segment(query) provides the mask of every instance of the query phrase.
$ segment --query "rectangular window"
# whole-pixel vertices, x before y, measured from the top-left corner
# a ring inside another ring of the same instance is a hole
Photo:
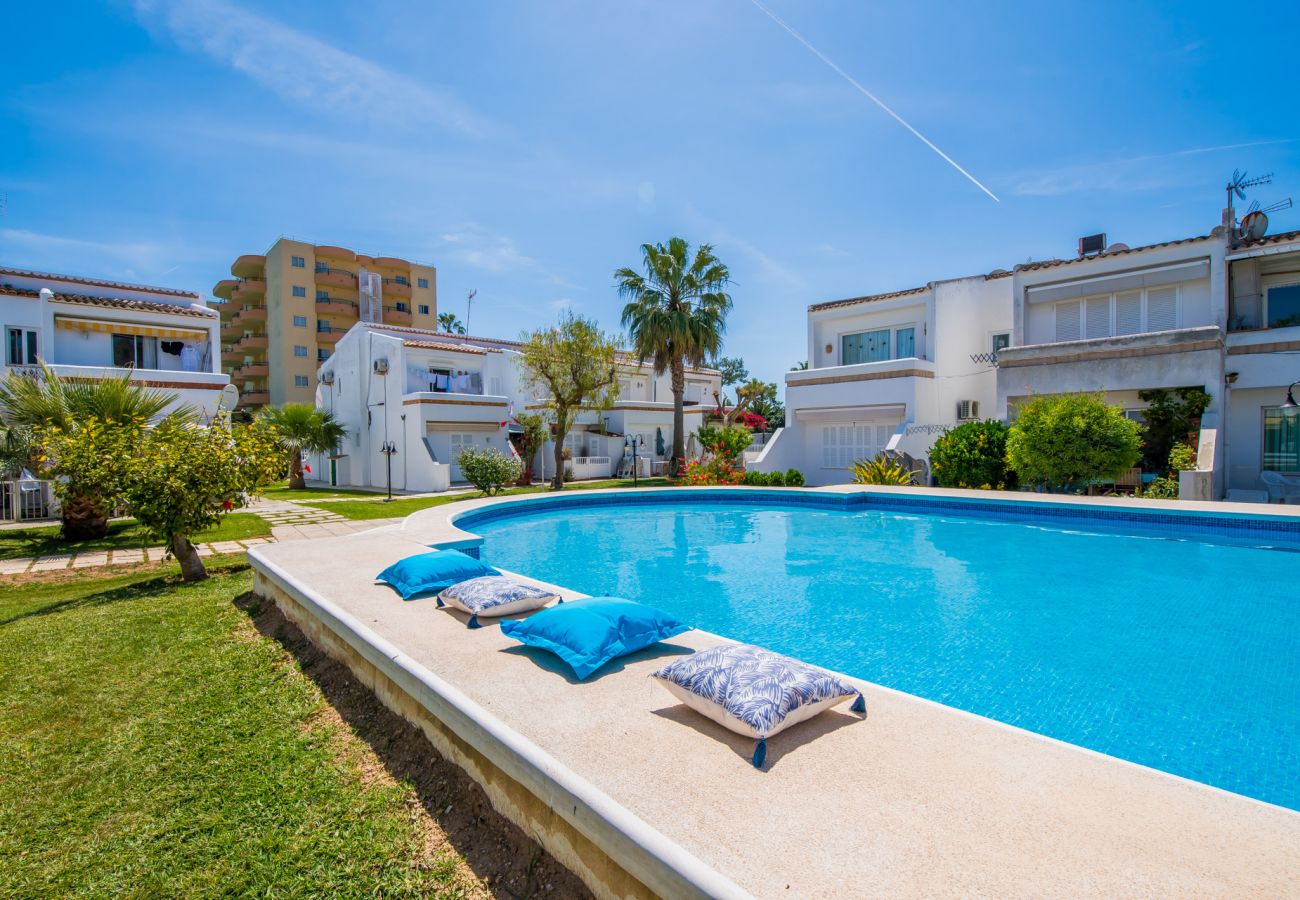
[[[305,287],[301,286],[292,286],[292,296],[297,297],[306,297],[306,291]]]
[[[1266,294],[1267,324],[1268,328],[1286,327],[1300,325],[1300,283],[1268,287]]]
[[[1093,339],[1109,337],[1111,333],[1111,299],[1108,295],[1099,297],[1089,297],[1084,302],[1084,336],[1088,339]]]
[[[403,285],[409,286],[409,281],[407,277],[408,276],[400,275],[394,278],[395,283]]]
[[[308,387],[309,383],[308,376],[302,375],[294,375],[294,381],[295,387],[299,387],[303,388]]]
[[[419,313],[423,315],[428,315],[430,311],[429,305],[425,304],[419,304],[418,309]]]
[[[333,329],[331,323],[327,321],[318,320],[316,324],[316,329],[317,333],[332,333]]]
[[[1140,291],[1134,291],[1117,294],[1115,298],[1115,334],[1123,336],[1142,332],[1142,300]]]
[[[1272,471],[1293,473],[1300,472],[1300,416],[1285,416],[1279,407],[1268,407],[1263,409],[1263,452],[1262,467],[1264,471]]]
[[[822,468],[846,469],[856,461],[873,459],[883,450],[894,430],[892,425],[829,425],[823,427],[823,451]]]
[[[291,265],[294,267],[305,268],[305,257],[295,255],[291,257]]]
[[[991,346],[992,352],[996,355],[1000,350],[1009,347],[1011,337],[1009,333],[1000,333],[992,335]]]
[[[1176,287],[1151,289],[1147,291],[1147,331],[1151,332],[1158,331],[1171,330],[1177,328],[1177,305],[1178,291]]]
[[[880,361],[890,359],[890,346],[891,332],[889,328],[875,331],[846,335],[841,337],[841,364],[848,365]]]
[[[429,286],[429,282],[427,278],[422,277],[417,279],[417,283],[419,288],[423,289],[427,289]]]
[[[395,303],[395,307],[396,311],[401,312],[405,312],[409,313],[410,309],[408,304],[399,301]]]
[[[114,367],[157,369],[158,338],[148,337],[135,335],[113,334],[111,340]]]
[[[293,350],[293,355],[296,357],[306,358],[308,355],[308,347],[301,345],[294,345]]]
[[[916,356],[915,349],[915,327],[912,327],[896,329],[895,336],[895,359],[901,359],[912,358]]]
[[[329,268],[328,264],[322,261],[315,261],[315,273],[329,273]]]
[[[330,301],[330,296],[328,290],[318,289],[316,290],[315,299],[318,301]]]
[[[1055,311],[1056,318],[1055,327],[1055,340],[1059,342],[1079,340],[1081,336],[1081,301],[1073,300],[1055,304]]]
[[[318,348],[317,353],[317,362],[323,362],[328,360],[330,356],[330,350],[323,348]]]
[[[30,366],[36,364],[38,353],[37,330],[10,326],[7,330],[7,364],[13,366]]]
[[[294,315],[292,319],[293,325],[295,327],[306,327],[307,324],[307,320],[305,316],[298,315]]]

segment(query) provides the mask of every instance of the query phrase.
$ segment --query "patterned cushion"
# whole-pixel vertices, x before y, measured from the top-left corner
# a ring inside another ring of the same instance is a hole
[[[445,605],[471,614],[468,627],[479,628],[478,616],[497,617],[527,612],[542,608],[559,597],[554,592],[518,582],[503,576],[491,575],[469,579],[445,589],[438,595],[438,606]]]
[[[865,702],[860,692],[829,672],[756,646],[743,644],[727,644],[698,652],[669,664],[651,675],[679,700],[734,732],[759,739],[753,758],[754,767],[761,767],[765,757],[766,738],[853,697],[857,698],[852,707],[855,712],[865,713]]]

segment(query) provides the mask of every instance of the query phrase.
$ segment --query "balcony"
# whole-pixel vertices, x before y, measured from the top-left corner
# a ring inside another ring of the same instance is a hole
[[[264,255],[251,254],[239,256],[231,267],[231,274],[239,278],[264,278],[266,259]]]
[[[236,346],[223,347],[221,354],[221,359],[224,364],[235,364],[240,362],[244,359],[246,354]]]
[[[244,329],[234,322],[222,326],[220,334],[222,338],[232,343],[242,337]]]
[[[354,251],[345,248],[329,245],[317,245],[314,249],[315,256],[318,258],[324,257],[343,260],[350,263],[355,261],[357,257]]]
[[[266,378],[269,374],[269,365],[266,363],[246,363],[246,364],[236,367],[232,373],[232,378],[245,380],[256,378]]]
[[[269,341],[267,336],[263,335],[244,336],[236,343],[235,347],[241,351],[256,350],[264,350],[268,348]]]
[[[216,297],[226,300],[230,300],[233,291],[239,283],[236,279],[223,279],[214,285],[212,292]]]
[[[267,309],[264,307],[246,307],[242,309],[236,314],[232,320],[234,324],[245,326],[251,323],[265,323],[267,319]]]
[[[357,277],[355,273],[344,269],[331,267],[318,267],[314,274],[315,284],[357,289]]]
[[[372,262],[376,266],[404,270],[410,268],[410,262],[403,259],[391,257],[375,257]]]
[[[329,329],[327,330],[318,330],[316,333],[317,344],[333,346],[347,331],[340,329]]]
[[[409,284],[404,284],[393,279],[384,277],[382,290],[384,295],[389,296],[395,296],[409,298],[411,295],[411,288]]]
[[[917,414],[918,398],[930,397],[935,376],[935,363],[914,357],[786,372],[787,404],[791,417],[803,421],[874,421],[896,422]]]
[[[412,322],[412,314],[408,311],[397,310],[395,307],[384,307],[382,319],[385,324],[407,325],[408,327]]]
[[[241,393],[237,405],[238,408],[243,408],[257,406],[263,406],[270,403],[270,396],[269,391],[263,390],[251,390]]]
[[[446,392],[422,392],[406,393],[402,399],[403,412],[409,410],[418,413],[424,423],[499,423],[508,417],[509,399],[504,396]]]
[[[327,299],[316,299],[315,308],[318,314],[337,316],[353,319],[358,318],[359,312],[358,304],[351,301],[334,298]]]
[[[258,302],[264,300],[266,289],[266,279],[246,279],[238,282],[232,292],[231,299],[236,302],[243,303]]]

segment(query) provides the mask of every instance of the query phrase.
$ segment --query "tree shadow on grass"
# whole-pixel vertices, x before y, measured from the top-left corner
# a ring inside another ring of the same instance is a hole
[[[0,628],[20,621],[89,608],[111,605],[116,603],[166,595],[187,586],[174,571],[154,577],[88,593],[84,595],[49,602],[5,618],[0,618]],[[232,574],[250,568],[246,562],[225,566],[208,568],[209,576]],[[66,575],[70,583],[85,579],[88,573],[79,570],[59,574]],[[114,574],[104,574],[90,582],[114,578]],[[194,587],[207,582],[193,582]],[[127,573],[115,573],[119,578]],[[39,582],[45,584],[58,582]]]
[[[395,780],[412,785],[420,804],[472,871],[486,883],[493,897],[518,898],[545,896],[584,898],[592,896],[580,880],[552,858],[530,837],[494,810],[482,788],[461,769],[441,756],[419,729],[384,706],[370,689],[361,684],[346,666],[323,653],[273,604],[248,591],[235,599],[236,606],[245,612],[260,633],[275,641],[296,660],[302,672],[319,687],[326,700],[355,735],[369,746],[386,772]]]

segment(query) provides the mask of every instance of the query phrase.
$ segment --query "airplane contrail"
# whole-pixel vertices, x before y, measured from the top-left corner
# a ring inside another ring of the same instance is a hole
[[[887,105],[822,53],[798,32],[790,26],[759,0],[750,0],[754,5],[819,59],[896,121],[904,127],[995,202],[1000,202],[999,198],[983,184]]]

